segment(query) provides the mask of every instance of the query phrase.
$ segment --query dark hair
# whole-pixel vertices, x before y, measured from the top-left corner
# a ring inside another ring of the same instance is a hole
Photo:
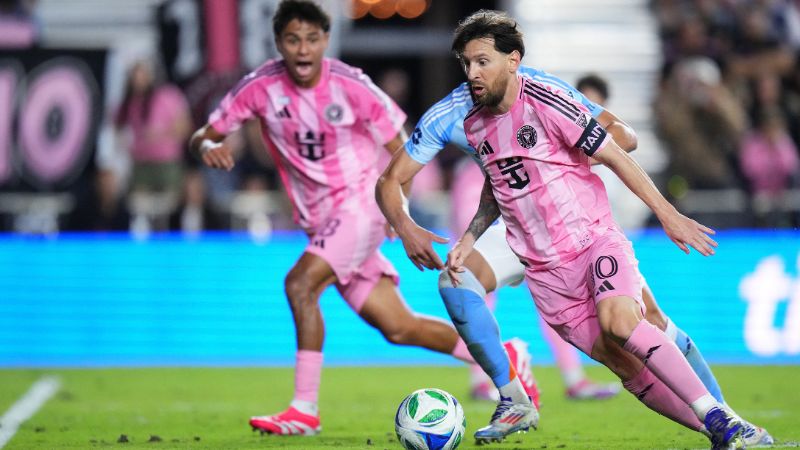
[[[606,80],[597,74],[589,74],[577,79],[576,88],[583,93],[584,88],[588,88],[596,90],[606,101],[610,95],[608,84]]]
[[[522,33],[517,28],[517,22],[503,12],[483,9],[474,13],[461,21],[455,31],[452,45],[452,49],[459,57],[463,52],[467,43],[474,39],[489,38],[494,38],[494,48],[498,51],[509,55],[515,50],[520,53],[520,57],[524,56],[525,50]]]
[[[165,83],[163,74],[161,68],[155,61],[142,59],[136,62],[128,69],[127,77],[123,99],[116,114],[114,122],[117,127],[122,127],[130,123],[132,119],[130,110],[132,102],[137,95],[134,91],[133,83],[134,73],[138,70],[143,67],[151,72],[152,79],[150,84],[141,95],[142,105],[139,118],[144,122],[148,120],[150,115],[153,97],[156,90]]]
[[[300,21],[318,25],[324,32],[328,32],[330,28],[330,17],[319,5],[309,0],[283,0],[279,5],[277,10],[273,18],[273,30],[275,38],[278,38],[290,21],[296,19]]]

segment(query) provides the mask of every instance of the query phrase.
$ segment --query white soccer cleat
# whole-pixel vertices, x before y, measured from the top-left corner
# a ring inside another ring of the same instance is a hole
[[[764,428],[757,426],[745,420],[740,416],[731,408],[727,404],[723,404],[723,408],[730,414],[734,416],[743,425],[742,434],[742,439],[746,448],[753,447],[766,447],[774,445],[774,439]]]
[[[293,407],[289,407],[285,412],[270,416],[259,416],[251,417],[249,423],[254,431],[259,431],[263,434],[312,436],[320,433],[321,427],[319,417],[302,413]]]
[[[754,447],[758,446],[762,447],[774,445],[774,439],[764,428],[756,426],[749,422],[742,420],[743,428],[742,437],[746,448]]]
[[[488,425],[476,431],[474,435],[477,445],[493,442],[502,442],[506,436],[518,432],[527,432],[532,426],[535,430],[538,424],[539,416],[538,411],[533,404],[528,404],[512,403],[510,398],[502,397]]]

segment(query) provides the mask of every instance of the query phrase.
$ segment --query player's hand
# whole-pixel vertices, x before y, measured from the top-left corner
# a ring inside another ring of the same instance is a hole
[[[235,163],[231,149],[224,143],[204,143],[201,148],[201,159],[205,165],[212,168],[223,169],[229,171],[234,167]]]
[[[669,216],[666,220],[662,220],[663,227],[666,233],[675,244],[688,255],[690,251],[688,247],[690,246],[706,257],[715,254],[715,249],[719,244],[708,235],[714,235],[716,232],[712,229],[701,224],[677,212]]]
[[[408,231],[400,235],[407,255],[414,265],[422,272],[424,268],[440,270],[445,267],[439,255],[433,250],[432,242],[443,243],[448,243],[449,239],[435,234],[424,228],[418,226],[414,224]]]
[[[446,269],[452,281],[453,287],[457,287],[461,282],[461,278],[459,274],[465,271],[464,262],[473,249],[474,241],[471,237],[471,235],[463,236],[448,253],[446,265]]]

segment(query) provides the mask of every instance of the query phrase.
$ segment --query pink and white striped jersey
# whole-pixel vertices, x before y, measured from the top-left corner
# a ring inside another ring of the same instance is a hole
[[[289,197],[294,207],[294,219],[304,229],[314,231],[334,211],[340,208],[363,208],[364,202],[374,203],[374,189],[379,173],[376,163],[381,146],[396,136],[406,120],[406,114],[360,70],[337,60],[324,58],[321,79],[314,88],[304,89],[293,83],[282,60],[271,60],[243,78],[223,99],[217,109],[210,114],[209,124],[219,132],[226,135],[239,128],[244,121],[253,118],[260,119],[263,136],[272,154]]]
[[[519,77],[520,90],[513,106],[506,114],[495,116],[478,104],[465,117],[464,126],[469,144],[475,148],[490,181],[503,218],[507,225],[507,239],[511,248],[525,265],[533,270],[547,270],[572,260],[582,253],[597,237],[616,225],[613,219],[603,183],[590,169],[588,157],[601,150],[610,138],[603,127],[593,119],[587,108],[564,93],[534,80]]]

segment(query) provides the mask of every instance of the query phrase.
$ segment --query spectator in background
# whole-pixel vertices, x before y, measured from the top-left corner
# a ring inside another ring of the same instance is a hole
[[[589,101],[605,107],[610,93],[607,81],[598,75],[594,74],[589,74],[578,79],[576,86],[577,90],[581,92]]]
[[[680,180],[679,185],[693,189],[715,189],[741,186],[742,182],[737,171],[736,157],[741,136],[746,126],[746,115],[742,106],[722,83],[719,69],[713,61],[704,57],[687,59],[677,64],[660,91],[655,103],[656,122],[660,136],[666,145],[670,159],[669,169],[671,177]],[[671,189],[670,193],[674,196],[680,194]]]
[[[186,159],[187,170],[185,174],[186,196],[183,210],[174,216],[174,226],[186,232],[223,228],[229,228],[236,231],[247,230],[259,238],[267,236],[260,224],[269,223],[268,227],[295,228],[294,224],[285,218],[291,214],[291,206],[283,203],[277,204],[264,198],[274,199],[269,192],[282,190],[275,166],[262,140],[260,125],[256,120],[246,122],[241,129],[231,134],[228,138],[236,165],[231,171],[220,171],[206,167],[193,158]],[[227,72],[206,72],[186,86],[184,91],[190,106],[193,123],[203,123],[232,85],[236,84],[245,73],[238,69]]]
[[[784,41],[784,35],[780,32],[781,24],[779,18],[784,14],[777,4],[769,6],[769,2],[760,3],[743,4],[738,11],[739,15],[738,28],[735,33],[731,54],[726,56],[729,74],[735,78],[752,79],[761,74],[770,73],[779,75],[788,74],[793,66],[794,57]]]
[[[40,35],[40,24],[34,13],[36,2],[35,0],[0,0],[0,48],[11,49],[22,49],[30,47],[34,45],[39,41]]]
[[[741,1],[719,0],[650,0],[651,8],[658,22],[665,62],[655,108],[657,128],[669,154],[669,191],[673,198],[681,198],[687,189],[744,189],[750,185],[756,213],[765,205],[764,194],[756,194],[752,173],[742,174],[744,170],[754,170],[740,163],[744,155],[743,148],[753,146],[752,136],[765,133],[763,120],[779,111],[782,115],[780,128],[789,134],[795,147],[800,143],[800,12],[800,0],[751,0]],[[742,142],[744,131],[748,129],[747,118],[756,126],[747,143]],[[736,219],[748,217],[740,209]],[[749,218],[737,225],[750,225]],[[727,219],[718,223],[733,226]],[[711,60],[717,64],[711,69]]]
[[[444,226],[439,219],[442,209],[441,194],[444,189],[444,175],[438,161],[433,164],[426,165],[415,178],[411,188],[411,194],[409,200],[409,207],[412,217],[425,228],[438,228]],[[410,77],[404,69],[396,67],[392,67],[383,71],[378,77],[376,82],[377,86],[396,102],[403,111],[409,111],[410,84]],[[383,172],[391,160],[391,156],[386,152],[381,152],[378,163],[379,172]],[[409,122],[417,120],[413,117],[406,120],[404,128],[409,133]]]
[[[785,212],[782,205],[783,196],[800,170],[800,160],[797,147],[789,135],[781,111],[775,108],[762,111],[756,121],[756,127],[746,135],[741,145],[740,164],[753,196],[754,209],[762,225],[771,227],[788,225],[788,216]]]
[[[376,84],[406,112],[409,108],[410,84],[411,84],[408,72],[401,68],[393,67],[384,70],[376,80]]]
[[[781,91],[787,115],[789,130],[795,144],[800,145],[800,59],[795,64],[795,68],[792,75],[787,79],[786,88]]]
[[[131,179],[131,193],[167,194],[163,201],[169,204],[163,213],[169,214],[177,204],[177,199],[183,187],[183,149],[191,129],[188,104],[182,92],[175,86],[164,82],[150,60],[140,60],[133,65],[128,76],[123,100],[116,114],[114,122],[115,128],[123,138],[124,145],[130,153],[133,164]],[[154,224],[156,228],[166,228],[166,219],[162,225]],[[150,210],[150,206],[161,209],[153,205],[146,205],[144,210]]]
[[[750,86],[750,95],[748,107],[748,112],[752,123],[758,123],[765,111],[776,110],[782,115],[789,133],[797,145],[800,131],[800,98],[797,97],[797,93],[791,89],[791,79],[784,90],[781,78],[777,75],[772,73],[763,73],[754,79]],[[800,75],[796,74],[795,76],[800,82]]]

